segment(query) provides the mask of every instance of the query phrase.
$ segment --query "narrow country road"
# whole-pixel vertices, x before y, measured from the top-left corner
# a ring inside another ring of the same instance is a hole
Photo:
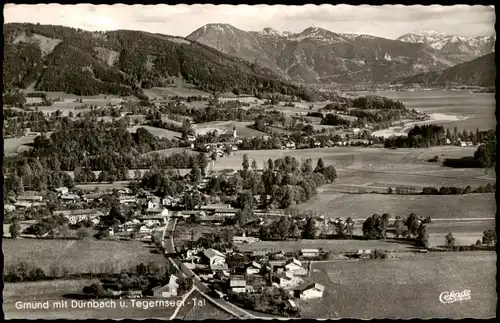
[[[206,284],[202,282],[198,276],[191,270],[184,265],[182,263],[178,258],[170,258],[176,267],[180,269],[181,274],[187,277],[192,277],[194,286],[201,294],[221,309],[241,319],[254,319],[265,318],[263,317],[259,317],[251,314],[231,303],[223,299],[213,298],[207,295],[210,291]],[[177,223],[177,219],[169,218],[168,222],[163,232],[163,243],[166,253],[172,254],[175,253],[175,247],[173,239],[174,237],[175,227]]]

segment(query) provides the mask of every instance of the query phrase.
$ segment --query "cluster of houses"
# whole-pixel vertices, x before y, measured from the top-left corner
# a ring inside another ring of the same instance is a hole
[[[260,293],[266,289],[281,288],[288,291],[290,296],[302,299],[318,298],[323,296],[324,286],[316,283],[300,287],[309,273],[308,265],[294,257],[287,257],[284,252],[272,253],[265,251],[256,251],[247,253],[249,261],[243,264],[229,266],[227,259],[231,256],[243,256],[243,254],[230,250],[221,251],[211,248],[206,249],[197,247],[180,252],[184,266],[196,272],[200,279],[211,286],[214,293],[217,297],[224,297],[228,292],[237,293]],[[317,249],[303,249],[300,254],[305,258],[318,256],[321,252]],[[270,255],[277,260],[270,260]]]
[[[216,205],[210,205],[200,206],[199,210],[183,211],[177,211],[172,213],[171,217],[176,218],[182,218],[186,219],[190,218],[194,218],[196,222],[197,222],[203,225],[221,225],[226,219],[230,218],[234,218],[239,209],[228,207],[224,207],[225,205],[214,204]]]
[[[9,199],[12,204],[8,203],[4,204],[4,210],[8,212],[13,211],[17,209],[25,209],[35,207],[44,206],[47,204],[43,200],[43,196],[39,192],[35,191],[26,191],[22,194],[21,194],[14,198]]]

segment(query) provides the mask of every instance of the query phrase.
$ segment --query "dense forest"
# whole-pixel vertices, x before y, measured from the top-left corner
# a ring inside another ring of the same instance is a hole
[[[136,133],[130,133],[126,128],[128,123],[121,120],[113,122],[96,122],[90,119],[75,121],[66,118],[60,124],[60,128],[53,132],[48,138],[43,134],[36,137],[31,150],[14,156],[8,156],[4,158],[4,173],[7,177],[5,182],[7,191],[11,190],[16,191],[24,187],[35,189],[60,186],[65,183],[70,186],[72,180],[65,171],[74,171],[74,182],[111,181],[128,179],[128,170],[156,167],[169,168],[189,168],[196,164],[196,158],[194,154],[185,153],[175,153],[168,156],[162,156],[156,153],[144,154],[157,150],[176,147],[178,142],[174,140],[157,138],[143,128],[137,129]],[[93,171],[102,171],[97,177]]]
[[[265,68],[219,52],[209,47],[193,41],[188,41],[182,38],[144,32],[123,30],[104,32],[90,32],[62,26],[24,24],[15,23],[4,25],[4,91],[8,92],[17,88],[25,88],[34,82],[36,89],[42,91],[60,91],[80,95],[93,95],[104,93],[126,96],[132,94],[144,99],[142,88],[167,85],[172,77],[180,77],[202,90],[212,93],[230,92],[251,94],[259,96],[268,93],[279,93],[286,95],[299,97],[308,101],[321,99],[323,94],[311,89],[283,82],[278,75]],[[52,49],[40,48],[38,37],[53,45]]]
[[[446,132],[443,126],[432,124],[428,125],[416,125],[409,131],[408,136],[394,136],[386,139],[384,144],[386,148],[396,147],[399,148],[427,148],[433,146],[446,145]]]

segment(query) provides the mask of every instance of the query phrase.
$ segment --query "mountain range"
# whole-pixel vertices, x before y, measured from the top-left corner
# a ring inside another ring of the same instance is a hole
[[[164,86],[170,79],[179,77],[201,89],[210,92],[225,92],[230,91],[248,93],[280,92],[303,97],[308,92],[304,88],[283,81],[283,77],[266,68],[220,52],[210,47],[184,38],[138,31],[123,30],[103,32],[92,32],[61,26],[26,24],[13,23],[4,25],[4,91],[27,87],[34,84],[34,89],[42,91],[62,91],[79,95],[94,95],[100,93],[106,93],[123,95],[142,94],[142,89],[157,86]]]
[[[415,84],[435,86],[460,85],[491,87],[495,85],[496,72],[495,61],[495,53],[491,53],[475,59],[469,62],[462,63],[447,69],[440,71],[431,72],[418,74],[414,76],[395,81],[395,83],[406,84]]]
[[[494,48],[495,37],[478,37],[472,38],[444,35],[435,33],[407,34],[393,40],[367,35],[335,33],[321,28],[310,27],[299,33],[283,32],[268,28],[261,31],[245,31],[228,24],[208,24],[196,30],[187,37],[223,52],[264,66],[287,79],[303,83],[337,83],[341,84],[368,83],[388,83],[397,79],[425,72],[442,70],[492,52]]]
[[[461,38],[459,47],[452,51],[456,38],[446,38],[450,45],[437,45],[439,35],[418,38],[408,35],[401,36],[407,41],[385,39],[369,35],[341,34],[318,28],[308,28],[300,33],[282,32],[269,28],[256,32],[243,31],[226,24],[211,24],[198,29],[186,38],[138,31],[122,30],[102,32],[92,32],[68,27],[20,23],[4,24],[4,91],[31,86],[40,91],[62,91],[79,95],[94,95],[100,93],[127,95],[143,95],[142,89],[157,86],[166,86],[175,78],[180,78],[207,92],[229,92],[253,94],[278,93],[298,96],[305,99],[320,95],[324,98],[335,94],[322,93],[296,83],[311,84],[352,84],[367,83],[374,84],[389,83],[417,75],[423,80],[434,79],[436,74],[420,74],[424,72],[443,71],[481,53],[490,52],[493,40],[474,38],[467,41]],[[480,77],[487,76],[488,60],[480,60],[453,70],[460,74],[478,62],[484,66],[474,79],[474,83],[483,84]],[[462,80],[470,83],[468,73],[465,77],[454,76],[453,81]]]

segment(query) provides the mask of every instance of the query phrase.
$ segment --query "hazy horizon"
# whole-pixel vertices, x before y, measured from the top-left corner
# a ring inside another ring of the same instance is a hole
[[[101,5],[81,4],[75,5],[45,4],[29,5],[5,4],[4,9],[4,23],[34,23],[60,25],[91,31],[99,31],[125,29],[143,31],[185,37],[202,26],[212,23],[229,24],[239,29],[249,31],[259,31],[267,28],[298,33],[309,27],[317,27],[340,33],[366,34],[385,38],[394,39],[405,34],[426,31],[433,31],[449,35],[472,37],[495,35],[494,25],[496,18],[493,6],[468,5],[442,6],[438,5],[420,6],[386,5],[382,6],[316,5],[290,6],[276,5],[272,6],[266,5],[187,5]]]

